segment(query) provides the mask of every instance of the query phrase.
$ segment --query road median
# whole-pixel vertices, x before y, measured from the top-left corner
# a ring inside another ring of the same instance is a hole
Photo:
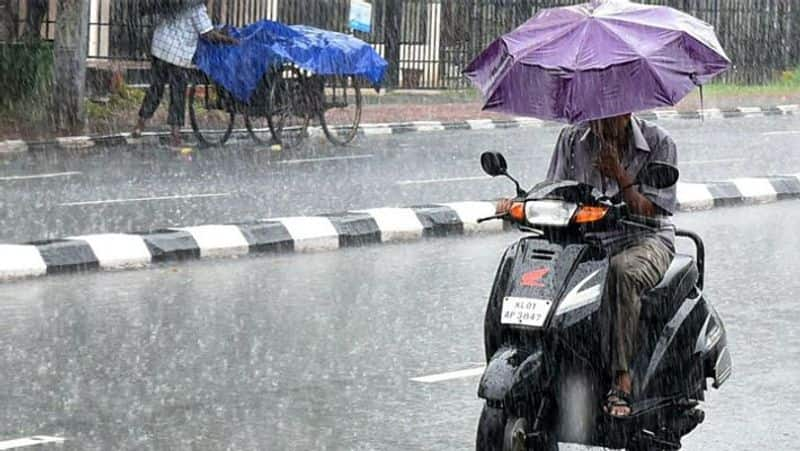
[[[0,281],[71,272],[141,268],[160,263],[189,261],[198,259],[232,257],[260,254],[278,254],[328,251],[368,245],[397,242],[414,242],[428,238],[502,232],[505,226],[500,220],[478,224],[478,218],[494,215],[494,201],[469,201],[398,208],[389,207],[304,217],[274,218],[248,223],[169,228],[140,234],[114,233],[87,235],[21,244],[0,244]],[[800,174],[781,176],[742,178],[708,183],[678,183],[679,211],[694,211],[748,204],[770,203],[786,199],[800,198]]]

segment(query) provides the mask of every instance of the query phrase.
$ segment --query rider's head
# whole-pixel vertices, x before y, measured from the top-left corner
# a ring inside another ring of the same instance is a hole
[[[627,113],[622,115],[591,121],[590,125],[593,133],[606,142],[621,143],[626,139],[631,120],[631,114]]]

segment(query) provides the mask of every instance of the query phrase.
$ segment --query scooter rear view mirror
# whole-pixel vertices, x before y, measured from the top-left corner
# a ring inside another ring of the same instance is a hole
[[[481,164],[484,172],[493,177],[507,174],[507,163],[503,155],[498,152],[484,152],[481,156]]]
[[[507,164],[506,160],[502,154],[498,152],[484,152],[481,156],[481,165],[485,173],[493,177],[504,176],[511,180],[516,185],[517,197],[523,197],[527,194],[521,188],[519,182],[507,173]]]

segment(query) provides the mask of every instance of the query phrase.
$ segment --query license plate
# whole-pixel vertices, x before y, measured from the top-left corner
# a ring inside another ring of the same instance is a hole
[[[532,326],[539,327],[543,326],[552,305],[552,301],[542,299],[511,297],[506,297],[503,302],[501,321],[502,324]]]

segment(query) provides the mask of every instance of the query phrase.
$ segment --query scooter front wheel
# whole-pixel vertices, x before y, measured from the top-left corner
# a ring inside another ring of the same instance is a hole
[[[478,427],[476,445],[476,451],[559,451],[558,443],[552,436],[548,436],[546,440],[533,443],[527,439],[528,425],[526,419],[514,417],[508,417],[503,410],[484,405]]]
[[[504,410],[484,405],[480,418],[478,426],[476,442],[476,451],[503,451],[504,433],[506,422]]]
[[[558,451],[558,442],[549,434],[543,439],[536,440],[532,439],[528,439],[528,431],[529,429],[527,420],[523,418],[512,418],[507,419],[504,434],[504,440],[503,451]]]

